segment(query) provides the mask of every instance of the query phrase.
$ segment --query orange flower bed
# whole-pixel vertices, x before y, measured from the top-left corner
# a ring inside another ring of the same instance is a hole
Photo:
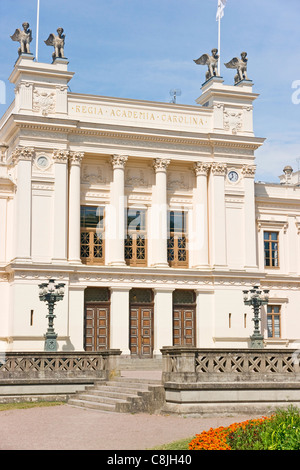
[[[243,429],[247,426],[250,425],[250,426],[261,423],[265,420],[270,418],[263,417],[259,419],[248,420],[240,423],[234,423],[227,427],[210,428],[208,431],[204,431],[200,434],[196,434],[195,438],[189,443],[189,450],[231,450],[231,447],[228,445],[227,438],[229,434],[238,430],[239,429]]]

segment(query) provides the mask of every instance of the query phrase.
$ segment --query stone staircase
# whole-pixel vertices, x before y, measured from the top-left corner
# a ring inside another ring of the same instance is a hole
[[[126,377],[121,376],[109,381],[98,381],[92,386],[87,386],[85,392],[78,392],[67,401],[69,405],[83,408],[87,408],[107,412],[134,413],[153,413],[159,411],[164,404],[165,396],[164,388],[160,380],[144,378]]]

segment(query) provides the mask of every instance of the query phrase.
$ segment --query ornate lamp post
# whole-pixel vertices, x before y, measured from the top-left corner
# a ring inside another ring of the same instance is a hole
[[[47,331],[45,335],[45,346],[44,350],[54,352],[52,351],[57,351],[57,335],[54,330],[53,324],[56,317],[54,314],[54,310],[55,304],[59,301],[63,299],[64,295],[64,290],[65,284],[60,283],[55,285],[55,280],[51,279],[47,285],[47,283],[43,283],[39,285],[39,299],[47,303],[48,309],[48,316],[47,314],[48,322],[48,327]]]
[[[267,305],[269,297],[269,290],[262,290],[264,291],[259,290],[259,286],[255,286],[249,291],[243,291],[244,297],[244,305],[251,305],[253,309],[254,315],[253,322],[254,320],[254,334],[250,337],[251,341],[251,348],[256,349],[263,349],[263,336],[261,332],[259,324],[261,320],[260,315],[260,310],[262,305]]]

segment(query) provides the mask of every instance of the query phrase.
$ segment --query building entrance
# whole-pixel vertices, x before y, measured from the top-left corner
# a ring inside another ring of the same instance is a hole
[[[153,293],[151,289],[132,289],[130,292],[130,320],[129,343],[130,350],[132,356],[143,358],[153,358],[153,324],[154,310]]]
[[[97,351],[107,349],[110,347],[110,327],[109,329],[110,321],[110,294],[109,289],[103,288],[87,288],[85,292],[85,310],[84,333],[84,351]]]
[[[195,347],[196,343],[196,300],[194,291],[184,290],[175,290],[173,294],[173,346],[188,346]]]

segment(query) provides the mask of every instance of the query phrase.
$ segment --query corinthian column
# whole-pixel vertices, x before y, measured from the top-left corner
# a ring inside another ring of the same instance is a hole
[[[194,167],[196,176],[196,187],[194,191],[193,218],[193,230],[189,232],[189,241],[193,263],[193,267],[198,268],[208,267],[209,262],[208,243],[208,211],[207,206],[208,202],[207,195],[208,185],[207,180],[209,171],[211,166],[209,163],[197,162]]]
[[[227,264],[227,254],[226,231],[226,219],[225,196],[225,177],[227,172],[227,168],[226,164],[218,163],[213,163],[211,168],[210,187],[210,200],[209,204],[210,210],[210,248],[211,264],[216,268],[224,268]]]
[[[31,260],[31,233],[32,223],[31,219],[32,213],[32,195],[31,182],[32,162],[34,155],[34,149],[30,148],[19,147],[13,152],[12,159],[12,163],[17,165],[17,186],[16,199],[15,222],[15,230],[14,257],[19,261],[25,262]]]
[[[256,167],[253,165],[247,165],[242,168],[242,172],[244,179],[244,212],[245,234],[245,250],[244,248],[245,256],[245,268],[250,269],[257,268],[256,243],[256,232],[255,209],[255,198],[254,179]]]
[[[125,266],[124,249],[125,225],[125,180],[124,171],[128,156],[114,155],[111,160],[113,169],[113,181],[111,187],[111,196],[108,216],[107,219],[106,234],[107,234],[106,238],[108,247],[108,254],[109,264],[115,266]]]
[[[154,267],[168,267],[167,250],[167,244],[168,228],[167,219],[168,215],[167,194],[167,170],[170,160],[162,159],[159,158],[154,161],[154,167],[156,174],[156,183],[153,192],[152,219],[151,235],[152,247],[152,256]]]
[[[54,216],[52,224],[53,226],[53,261],[57,263],[66,261],[68,256],[67,252],[68,240],[68,163],[69,151],[63,150],[55,150],[53,154],[55,181],[54,192]]]
[[[69,172],[69,261],[72,263],[81,263],[80,256],[80,192],[81,170],[81,164],[84,154],[79,152],[71,152],[69,158],[70,169]]]

